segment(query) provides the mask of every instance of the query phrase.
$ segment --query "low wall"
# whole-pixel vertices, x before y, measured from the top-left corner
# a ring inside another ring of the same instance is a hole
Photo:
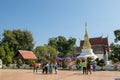
[[[107,65],[103,67],[104,70],[115,70],[114,65]],[[102,68],[100,67],[98,65],[96,69],[99,70]],[[120,63],[117,68],[119,71],[120,69]]]

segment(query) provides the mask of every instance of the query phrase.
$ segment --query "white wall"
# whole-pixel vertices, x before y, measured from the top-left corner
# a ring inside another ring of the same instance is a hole
[[[103,54],[96,54],[94,55],[98,56],[99,59],[103,59]]]

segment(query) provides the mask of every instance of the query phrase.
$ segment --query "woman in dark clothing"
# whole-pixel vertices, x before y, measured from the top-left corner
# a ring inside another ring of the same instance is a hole
[[[42,65],[42,72],[44,75],[45,69],[46,64],[44,62]]]
[[[92,74],[91,67],[92,66],[90,61],[88,61],[87,64],[87,75],[89,71],[91,75]]]

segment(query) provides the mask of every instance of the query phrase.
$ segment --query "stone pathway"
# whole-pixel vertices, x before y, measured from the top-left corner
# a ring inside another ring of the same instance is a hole
[[[84,75],[83,76],[82,71],[73,71],[59,70],[58,74],[53,74],[55,73],[51,74],[42,74],[40,69],[37,73],[33,73],[33,71],[31,70],[15,69],[0,69],[0,80],[120,80],[120,71],[100,71],[92,72],[92,74]]]

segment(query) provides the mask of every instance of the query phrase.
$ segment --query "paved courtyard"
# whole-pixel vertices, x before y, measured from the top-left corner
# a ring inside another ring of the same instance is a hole
[[[40,69],[37,73],[33,73],[33,72],[32,70],[16,69],[0,69],[0,80],[120,80],[120,71],[100,71],[92,72],[92,74],[84,75],[83,76],[82,71],[71,71],[63,70],[59,70],[58,74],[53,74],[55,73],[51,74],[42,74]]]

